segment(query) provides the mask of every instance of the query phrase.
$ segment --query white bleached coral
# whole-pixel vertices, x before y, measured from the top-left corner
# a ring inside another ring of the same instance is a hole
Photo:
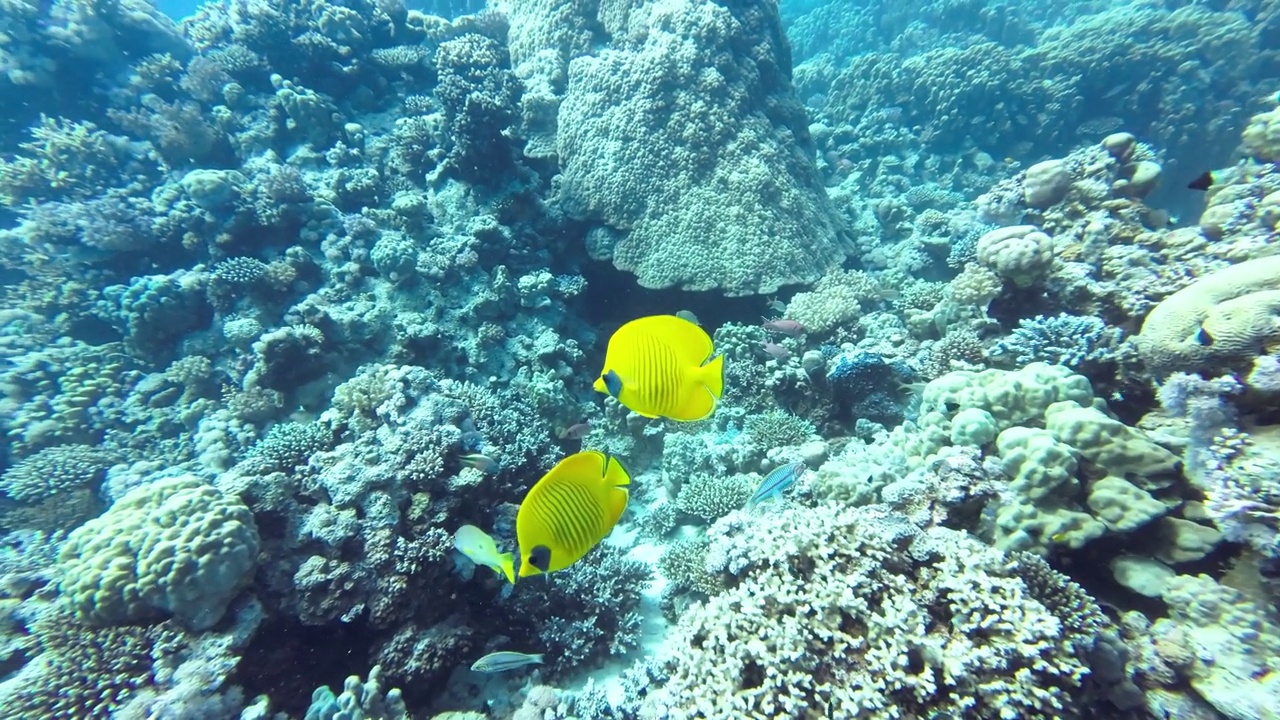
[[[796,508],[748,520],[732,515],[713,527],[708,565],[738,575],[736,584],[685,613],[661,653],[667,681],[643,701],[650,716],[671,718],[818,717],[899,718],[904,706],[923,716],[962,716],[970,718],[1072,717],[1081,694],[1073,691],[1089,672],[1078,653],[1092,645],[1097,611],[1082,593],[1045,593],[1046,583],[1030,581],[1017,560],[961,532],[940,528],[922,530],[884,508],[821,507],[813,509]]]

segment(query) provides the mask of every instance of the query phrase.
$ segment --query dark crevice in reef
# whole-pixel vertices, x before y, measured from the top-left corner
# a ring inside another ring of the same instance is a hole
[[[308,626],[295,622],[281,622],[261,628],[245,652],[230,682],[244,688],[246,697],[252,698],[264,693],[270,697],[272,712],[286,712],[292,717],[302,717],[309,706],[313,690],[326,684],[337,693],[341,693],[344,679],[352,675],[366,676],[369,669],[370,639],[373,635],[364,622],[327,624],[322,626]]]
[[[639,286],[634,275],[617,269],[609,262],[596,262],[585,265],[580,271],[587,281],[586,291],[579,297],[583,318],[608,336],[618,326],[627,320],[654,314],[671,314],[684,309],[695,314],[704,328],[713,333],[715,329],[728,322],[751,324],[760,323],[761,317],[777,315],[768,308],[768,297],[761,295],[727,297],[715,292],[689,291],[671,288],[661,289],[650,289]],[[777,294],[787,298],[791,293],[786,288]]]

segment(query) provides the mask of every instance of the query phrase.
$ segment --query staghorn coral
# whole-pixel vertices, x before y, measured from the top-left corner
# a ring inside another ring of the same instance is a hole
[[[115,186],[117,175],[135,151],[124,138],[107,133],[92,123],[60,119],[41,116],[39,125],[30,128],[32,140],[20,145],[22,153],[11,160],[0,159],[0,203],[11,206],[18,206],[33,201],[84,199],[98,194],[101,189]]]

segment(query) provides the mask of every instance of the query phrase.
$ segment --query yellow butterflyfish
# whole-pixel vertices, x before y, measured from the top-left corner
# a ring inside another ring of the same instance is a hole
[[[711,414],[723,392],[723,356],[713,356],[714,346],[711,337],[697,325],[674,315],[645,316],[624,324],[610,337],[604,367],[594,384],[595,391],[609,394],[631,410],[646,417],[664,417],[680,421],[699,421]]]
[[[616,458],[597,451],[584,451],[569,456],[562,460],[531,487],[517,513],[516,529],[521,561],[519,577],[562,570],[580,559],[607,536],[618,521],[628,503],[630,476]]]

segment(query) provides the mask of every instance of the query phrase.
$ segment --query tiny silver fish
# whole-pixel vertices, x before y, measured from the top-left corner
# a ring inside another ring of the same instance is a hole
[[[790,356],[790,352],[784,347],[778,344],[765,340],[759,342],[764,351],[774,359],[784,363]]]
[[[477,660],[471,667],[471,671],[487,673],[497,673],[520,668],[529,665],[543,663],[543,654],[530,654],[511,651],[498,651],[486,655]]]
[[[768,499],[777,499],[799,479],[808,468],[803,462],[798,461],[777,467],[767,475],[747,503],[747,507],[751,508]]]

